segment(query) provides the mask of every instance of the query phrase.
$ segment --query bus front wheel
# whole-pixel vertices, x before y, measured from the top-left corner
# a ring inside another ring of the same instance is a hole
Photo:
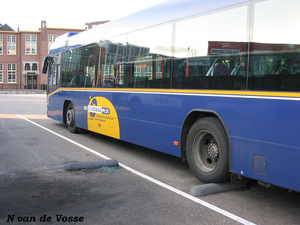
[[[76,133],[78,132],[78,128],[75,125],[75,113],[74,108],[71,102],[68,105],[66,115],[66,123],[70,132],[72,133]]]
[[[220,182],[224,182],[229,180],[229,146],[227,136],[223,127],[221,123],[217,118],[213,117],[207,117],[196,121],[189,131],[187,139],[187,160],[190,168],[196,177],[201,181],[207,183],[213,182],[214,183]]]

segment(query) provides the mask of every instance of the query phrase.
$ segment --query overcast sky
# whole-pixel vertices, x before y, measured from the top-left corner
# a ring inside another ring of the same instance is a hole
[[[48,1],[34,0],[16,0],[14,1],[2,1],[1,6],[0,23],[8,25],[17,32],[18,26],[20,31],[37,31],[41,25],[41,20],[47,21],[47,27],[68,28],[74,28],[85,29],[85,23],[99,21],[110,20],[114,20],[160,3],[167,0],[81,0],[77,1],[65,0],[52,0]]]

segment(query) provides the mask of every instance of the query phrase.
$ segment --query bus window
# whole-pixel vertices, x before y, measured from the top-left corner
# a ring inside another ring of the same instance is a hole
[[[110,41],[105,41],[101,43],[99,62],[99,75],[97,81],[97,86],[99,87],[110,88],[115,86],[116,79],[115,78],[115,73],[117,69],[116,67],[119,57],[118,53],[118,49],[119,47],[117,43],[113,43]]]
[[[223,43],[226,42],[232,43],[241,42],[247,42],[247,5],[242,5],[241,7],[215,12],[208,15],[202,15],[182,20],[176,22],[175,45],[175,52],[174,56],[177,58],[184,58],[189,57],[189,58],[202,56],[215,55],[236,54],[242,51],[239,45],[234,46],[231,44],[230,46],[220,45],[222,46],[217,45],[217,42]],[[215,41],[215,46],[210,43]]]
[[[126,49],[126,35],[123,35],[111,38],[101,42],[100,54],[99,61],[99,69],[97,82],[97,86],[106,88],[119,87],[123,87],[124,72],[124,68]]]
[[[296,48],[300,47],[300,45],[295,45],[291,46],[286,44],[271,44],[255,43],[251,43],[252,45],[257,47],[259,44],[263,48],[261,45],[264,45],[264,48],[269,50],[262,53],[254,53],[250,55],[249,78],[249,90],[262,90],[285,91],[299,91],[300,89],[299,64],[300,66],[300,55],[297,51]],[[289,46],[295,50],[287,51],[286,46]],[[270,47],[272,47],[274,51],[270,51]]]
[[[171,58],[172,54],[172,24],[171,23],[161,26],[157,26],[149,29],[145,29],[135,32],[130,33],[128,34],[127,57],[128,55],[127,62],[138,61],[145,61],[155,59],[162,56],[166,59],[167,58]]]
[[[250,44],[250,52],[251,50],[249,69],[249,90],[262,90],[285,91],[300,91],[300,78],[298,75],[298,70],[300,62],[300,52],[299,54],[300,44],[299,33],[297,29],[300,16],[297,9],[300,7],[300,1],[293,1],[287,5],[286,2],[278,0],[270,0],[268,1],[254,1],[254,13],[252,42]]]
[[[128,34],[128,40],[126,52],[127,65],[125,71],[125,87],[144,88],[170,88],[170,70],[172,54],[172,24],[169,23],[164,25],[142,30]]]
[[[246,89],[246,78],[247,48],[244,47],[247,46],[247,16],[248,4],[243,4],[238,7],[236,7],[207,14],[180,20],[175,25],[175,55],[173,66],[174,76],[172,86],[174,88],[197,89]]]
[[[62,53],[62,87],[92,87],[94,84],[95,75],[96,67],[96,63],[97,49],[95,45],[90,46],[86,46],[79,48],[70,50]]]

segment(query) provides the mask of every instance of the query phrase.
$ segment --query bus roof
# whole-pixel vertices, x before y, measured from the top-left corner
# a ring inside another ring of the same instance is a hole
[[[77,47],[94,43],[98,43],[102,40],[124,34],[141,29],[153,26],[192,16],[209,12],[245,2],[249,2],[249,0],[206,0],[202,1],[196,0],[170,0],[146,9],[96,27],[69,37],[58,38],[51,46],[50,55],[71,49]]]

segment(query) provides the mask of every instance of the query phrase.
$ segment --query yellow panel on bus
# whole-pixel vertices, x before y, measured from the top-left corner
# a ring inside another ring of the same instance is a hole
[[[88,112],[87,114],[88,126],[88,130],[109,136],[115,138],[120,139],[120,134],[119,123],[117,113],[112,103],[107,99],[103,97],[93,97],[90,101],[88,106],[87,107]]]

